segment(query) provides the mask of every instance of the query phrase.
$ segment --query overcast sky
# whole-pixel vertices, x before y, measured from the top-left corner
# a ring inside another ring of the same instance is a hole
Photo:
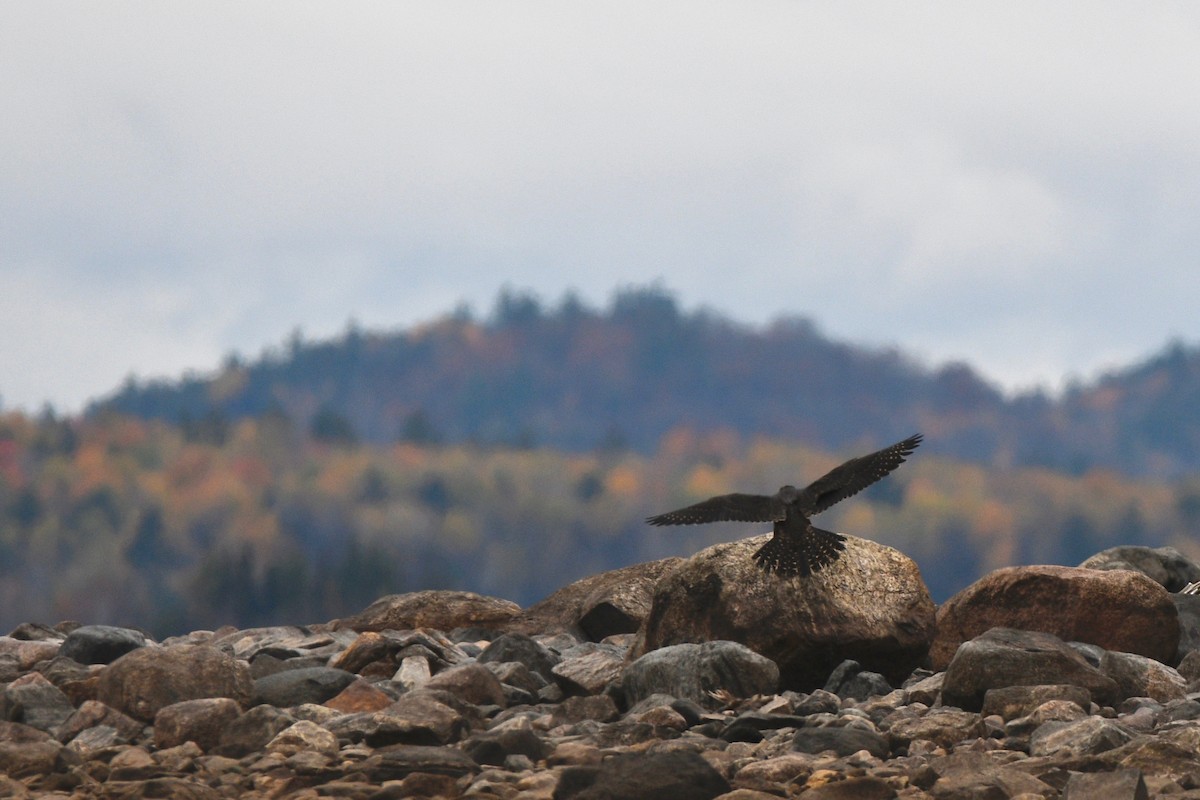
[[[905,348],[930,365],[961,358],[1004,387],[1050,386],[1153,353],[1173,337],[1200,341],[1200,7],[1192,3],[607,2],[103,3],[6,0],[0,32],[0,388],[4,407],[78,409],[131,375],[166,376],[213,368],[230,351],[253,357],[299,328],[311,339],[339,333],[352,318],[367,328],[394,329],[438,317],[464,301],[485,315],[501,285],[532,289],[552,304],[569,288],[602,308],[616,287],[659,281],[689,309],[705,306],[751,324],[790,314],[809,317],[836,339]]]

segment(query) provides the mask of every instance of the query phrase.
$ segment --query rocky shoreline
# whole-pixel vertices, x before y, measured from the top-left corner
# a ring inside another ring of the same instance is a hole
[[[475,798],[612,799],[929,798],[1200,798],[1200,598],[1177,592],[1200,577],[1200,567],[1167,549],[1121,548],[1095,556],[1086,567],[1018,567],[992,573],[935,610],[907,559],[872,543],[851,542],[847,563],[817,581],[785,586],[744,570],[750,540],[712,547],[694,557],[639,565],[576,582],[530,609],[470,593],[430,591],[384,598],[353,618],[316,625],[201,631],[157,642],[135,630],[73,623],[21,625],[0,641],[0,796],[82,798]]]

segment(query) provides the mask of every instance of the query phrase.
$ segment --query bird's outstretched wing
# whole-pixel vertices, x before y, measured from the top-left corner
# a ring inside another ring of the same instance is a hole
[[[756,522],[771,522],[784,519],[785,515],[783,504],[777,497],[734,493],[715,497],[687,507],[647,518],[645,522],[657,526],[698,524],[725,521]]]
[[[922,441],[922,434],[915,434],[909,438],[876,452],[849,460],[815,481],[803,490],[799,504],[802,511],[807,515],[819,513],[836,503],[857,493],[883,478],[905,461],[905,457],[911,454]]]

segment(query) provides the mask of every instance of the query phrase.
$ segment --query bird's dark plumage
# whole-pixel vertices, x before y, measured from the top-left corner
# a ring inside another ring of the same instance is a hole
[[[738,493],[718,496],[684,508],[647,518],[649,524],[658,526],[696,524],[724,521],[759,522],[774,522],[774,536],[752,556],[762,569],[787,577],[809,575],[836,561],[844,548],[844,536],[811,526],[809,517],[825,510],[839,501],[854,495],[886,476],[900,465],[922,441],[922,434],[917,434],[886,448],[845,462],[801,490],[789,485],[770,496]]]

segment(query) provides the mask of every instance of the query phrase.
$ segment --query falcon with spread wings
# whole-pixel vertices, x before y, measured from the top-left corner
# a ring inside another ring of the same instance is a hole
[[[783,577],[807,576],[836,561],[845,547],[843,535],[813,527],[809,518],[879,481],[899,466],[922,441],[922,434],[917,434],[891,446],[870,454],[852,459],[835,468],[803,489],[787,485],[771,496],[734,493],[718,496],[687,507],[647,518],[648,523],[655,526],[697,524],[724,521],[771,522],[775,525],[772,538],[752,555],[756,562],[767,573],[773,572]]]

